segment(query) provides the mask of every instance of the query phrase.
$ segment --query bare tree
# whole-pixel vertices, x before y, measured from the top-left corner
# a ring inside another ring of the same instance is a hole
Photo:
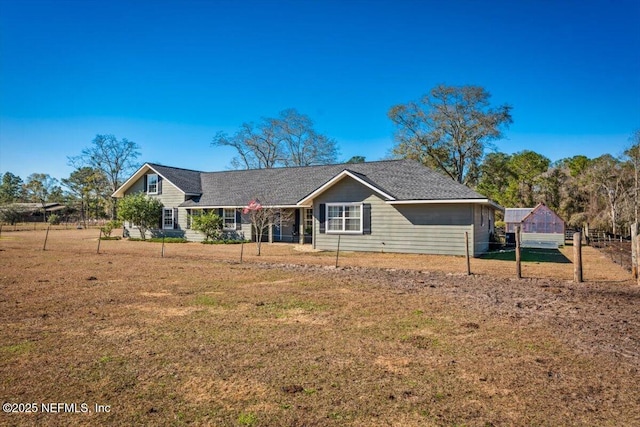
[[[618,230],[619,215],[624,202],[624,198],[627,192],[628,182],[627,177],[620,161],[608,154],[595,158],[587,173],[592,186],[601,194],[603,195],[607,203],[608,211],[608,215],[612,229],[613,234],[617,234]]]
[[[68,157],[69,164],[79,169],[84,166],[88,166],[102,171],[106,177],[108,182],[110,194],[113,194],[122,184],[125,178],[132,174],[139,166],[136,161],[140,154],[138,144],[125,138],[119,140],[113,135],[110,134],[106,135],[96,135],[90,147],[83,149],[79,156]],[[112,203],[112,219],[115,218],[115,203]]]
[[[238,169],[252,169],[271,168],[279,166],[303,166],[335,162],[337,155],[336,141],[318,133],[313,128],[313,123],[309,117],[300,113],[293,109],[289,109],[281,112],[278,118],[263,118],[258,124],[250,123],[243,123],[238,131],[232,135],[222,132],[217,133],[212,140],[212,146],[226,146],[234,148],[238,154],[231,162],[232,167]]]
[[[508,104],[492,108],[489,103],[490,93],[478,86],[454,86],[438,85],[418,101],[394,106],[388,111],[388,116],[397,127],[396,137],[398,144],[393,150],[397,156],[415,159],[426,165],[442,171],[456,181],[466,184],[475,184],[480,163],[490,142],[503,137],[501,129],[512,123],[511,108]]]
[[[233,158],[231,164],[234,169],[255,169],[272,168],[278,165],[281,160],[282,150],[280,142],[276,136],[274,130],[268,126],[262,125],[258,127],[252,123],[243,123],[238,131],[231,136],[223,132],[218,133],[213,137],[212,145],[219,146],[228,146],[234,148],[238,153],[237,157]]]
[[[280,221],[285,222],[290,221],[293,215],[292,211],[270,206],[263,205],[259,199],[255,198],[242,210],[243,214],[248,215],[253,229],[256,233],[256,245],[257,255],[261,256],[261,246],[265,233],[276,223]]]
[[[316,132],[313,128],[313,122],[308,116],[301,114],[294,109],[289,109],[280,113],[280,117],[271,121],[271,124],[276,131],[276,135],[281,142],[284,149],[283,163],[287,166],[304,166],[324,164],[329,164],[335,162],[337,158],[337,146],[336,141]]]
[[[632,134],[629,139],[631,146],[625,150],[624,155],[632,168],[634,177],[633,196],[633,206],[634,222],[638,224],[639,190],[640,158],[640,129],[636,129]]]

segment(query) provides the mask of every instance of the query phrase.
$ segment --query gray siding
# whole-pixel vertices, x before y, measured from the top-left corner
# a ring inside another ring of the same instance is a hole
[[[155,198],[159,199],[164,206],[168,208],[174,208],[185,201],[185,194],[165,179],[162,179],[162,189],[161,194],[150,194],[149,197]],[[178,224],[176,229],[170,230],[163,230],[166,236],[179,237],[186,237],[186,226],[187,218],[186,209],[182,208],[178,208]],[[124,196],[147,191],[144,187],[144,177],[137,181],[125,192]],[[137,227],[128,228],[129,224],[125,222],[125,227],[129,232],[132,237],[141,237]],[[151,232],[152,235],[158,234],[158,230],[156,226]]]
[[[323,250],[337,250],[338,234],[319,233],[319,214],[320,204],[361,202],[371,204],[371,235],[342,234],[340,238],[340,249],[350,251],[365,251],[461,255],[465,255],[464,233],[469,232],[471,255],[478,254],[476,250],[474,228],[474,206],[470,204],[436,204],[390,205],[375,194],[372,190],[352,179],[346,177],[314,200],[314,247]]]
[[[494,211],[486,206],[478,205],[474,205],[474,240],[473,253],[477,255],[481,254],[489,250],[489,243],[490,235],[493,231],[495,219]]]

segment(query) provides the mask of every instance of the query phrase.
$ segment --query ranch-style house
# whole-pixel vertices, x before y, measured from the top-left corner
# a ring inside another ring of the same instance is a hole
[[[335,250],[340,237],[340,250],[465,255],[465,232],[468,238],[470,255],[477,256],[488,250],[490,238],[494,231],[495,211],[504,209],[480,194],[412,160],[390,160],[362,163],[212,172],[204,172],[147,163],[135,172],[112,196],[119,197],[141,192],[159,199],[164,206],[161,222],[152,233],[185,238],[191,241],[201,241],[205,236],[191,228],[191,219],[205,211],[216,210],[223,219],[223,231],[231,237],[252,239],[256,237],[248,216],[241,212],[253,200],[259,200],[262,205],[276,208],[287,213],[269,227],[265,240],[271,242],[292,242],[311,245],[318,250]],[[127,222],[124,233],[130,233],[137,228]]]

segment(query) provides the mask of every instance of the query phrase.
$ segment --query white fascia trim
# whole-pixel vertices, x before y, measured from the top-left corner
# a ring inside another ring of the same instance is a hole
[[[176,186],[169,180],[147,163],[146,163],[135,173],[121,186],[110,196],[116,198],[124,196],[124,191],[129,188],[131,184],[141,178],[148,170],[152,171],[163,179],[170,183],[183,194],[187,194],[185,192]],[[144,191],[146,195],[146,187]],[[157,194],[156,192],[152,194]]]
[[[311,206],[311,201],[316,197],[347,176],[355,180],[365,186],[371,189],[382,196],[390,201],[394,201],[396,199],[394,197],[386,193],[379,188],[363,180],[354,174],[347,170],[343,170],[343,171],[330,180],[326,183],[304,198],[297,203],[297,207],[306,206]]]
[[[247,206],[236,206],[206,205],[200,206],[186,206],[183,208],[190,209],[243,209]],[[265,206],[263,205],[264,208],[277,209],[296,209],[301,206],[295,205],[275,205]]]
[[[124,191],[129,188],[132,183],[136,181],[146,173],[146,171],[150,169],[153,170],[149,164],[146,163],[138,169],[131,177],[114,192],[111,196],[115,198],[122,197],[124,196]],[[154,170],[155,174],[158,172]],[[145,191],[146,193],[146,188]]]
[[[488,205],[493,207],[504,212],[504,208],[496,203],[489,199],[437,199],[435,200],[393,200],[385,202],[392,205],[399,205],[422,204],[477,204]]]

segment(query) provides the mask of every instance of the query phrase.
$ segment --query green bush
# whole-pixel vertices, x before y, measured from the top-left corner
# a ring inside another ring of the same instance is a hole
[[[163,205],[158,199],[148,197],[143,193],[137,193],[132,195],[128,195],[121,199],[118,204],[118,219],[122,221],[129,221],[137,225],[142,240],[146,240],[146,232],[158,224],[162,216]]]
[[[250,240],[227,239],[226,239],[220,239],[216,240],[205,240],[200,243],[205,244],[220,245],[223,244],[233,244],[250,243]]]
[[[114,229],[121,228],[122,226],[122,222],[117,220],[111,220],[103,225],[100,229],[105,237],[110,237],[113,230]]]
[[[103,236],[99,239],[104,240],[121,240],[122,237],[120,236]]]
[[[61,217],[56,214],[52,214],[49,216],[48,223],[52,225],[57,225],[61,223]]]
[[[205,234],[205,241],[214,241],[219,240],[222,232],[222,218],[213,211],[196,215],[192,216],[192,229],[199,231]]]
[[[164,243],[187,243],[188,241],[187,239],[180,237],[165,237],[164,239]],[[131,237],[127,240],[132,241],[138,241],[153,242],[157,243],[159,242],[163,242],[163,238],[161,237],[154,237],[149,239],[135,238]]]

